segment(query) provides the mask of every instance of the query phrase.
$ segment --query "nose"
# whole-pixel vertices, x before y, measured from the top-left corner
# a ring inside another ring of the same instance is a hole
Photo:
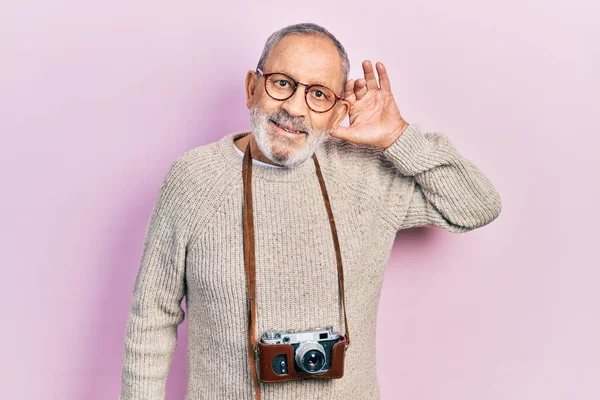
[[[290,116],[295,117],[303,117],[307,115],[308,109],[305,99],[305,87],[299,84],[295,92],[291,97],[284,101],[283,100],[282,108],[288,112]]]

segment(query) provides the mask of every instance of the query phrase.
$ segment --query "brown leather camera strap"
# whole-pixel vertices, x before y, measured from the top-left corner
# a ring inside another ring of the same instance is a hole
[[[258,350],[258,342],[255,336],[256,318],[256,312],[255,295],[256,291],[254,226],[253,217],[252,194],[252,157],[249,142],[244,153],[242,171],[244,192],[243,215],[244,249],[245,264],[246,270],[248,309],[248,362],[253,383],[256,400],[261,399],[255,356]],[[336,256],[340,296],[343,308],[345,329],[346,349],[349,347],[350,341],[345,303],[342,261],[337,232],[329,199],[319,164],[314,152],[312,156],[326,209],[328,213]]]

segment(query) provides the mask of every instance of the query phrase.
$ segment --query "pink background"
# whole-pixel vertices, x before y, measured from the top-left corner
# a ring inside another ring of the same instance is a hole
[[[479,166],[497,186],[503,201],[502,215],[490,225],[460,236],[434,228],[400,232],[385,277],[378,327],[378,369],[383,400],[463,400],[600,399],[600,311],[598,245],[598,123],[599,17],[597,1],[472,1],[368,2],[351,0],[337,3],[228,2],[20,1],[4,2],[0,14],[0,131],[2,135],[1,261],[0,399],[114,399],[118,397],[125,325],[144,232],[158,188],[170,162],[184,151],[249,127],[243,89],[245,73],[255,66],[268,34],[287,24],[310,21],[328,27],[345,45],[352,62],[351,77],[358,78],[362,59],[386,62],[397,101],[406,120],[449,135],[460,152]],[[184,321],[168,384],[168,399],[184,399],[187,325]]]

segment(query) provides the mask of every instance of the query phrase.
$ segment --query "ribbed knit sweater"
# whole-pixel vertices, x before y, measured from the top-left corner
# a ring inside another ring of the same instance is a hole
[[[140,263],[134,285],[125,338],[122,372],[121,400],[164,400],[167,377],[177,341],[177,326],[188,317],[187,389],[185,400],[223,399],[250,400],[253,394],[247,359],[247,309],[242,220],[243,191],[241,155],[233,142],[249,132],[229,133],[215,142],[190,149],[173,161],[162,183],[146,230]],[[466,232],[490,223],[501,211],[500,196],[488,178],[472,163],[458,153],[445,134],[421,131],[419,124],[411,124],[389,148],[382,149],[356,144],[330,136],[316,152],[329,195],[340,242],[344,273],[348,322],[352,341],[346,353],[345,374],[341,379],[303,380],[260,384],[263,400],[324,400],[379,399],[376,359],[376,324],[383,274],[398,230],[421,226],[436,226],[455,233]],[[335,252],[327,215],[313,161],[309,160],[296,168],[275,168],[254,162],[252,172],[256,257],[257,340],[265,330],[307,329],[332,325],[343,334],[343,316],[339,296]],[[185,295],[187,316],[180,305]]]

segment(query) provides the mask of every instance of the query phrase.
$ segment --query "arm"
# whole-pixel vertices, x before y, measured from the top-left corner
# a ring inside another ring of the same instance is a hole
[[[497,191],[485,175],[472,163],[458,153],[446,135],[434,132],[422,133],[418,124],[407,126],[404,131],[383,153],[402,175],[410,178],[409,183],[412,187],[408,208],[406,208],[406,200],[401,201],[392,197],[386,200],[394,217],[397,230],[422,226],[437,226],[451,232],[459,233],[466,232],[485,225],[497,218],[501,210],[501,200]],[[406,185],[406,179],[397,178],[397,185]]]
[[[385,158],[379,170],[392,173],[391,180],[384,185],[382,216],[397,230],[410,227],[435,225],[452,232],[465,232],[489,223],[499,215],[501,208],[500,196],[491,183],[477,167],[458,153],[446,136],[438,133],[421,133],[419,126],[409,126],[403,118],[392,94],[390,80],[383,63],[378,62],[376,66],[379,77],[379,86],[370,60],[363,63],[364,78],[346,81],[343,101],[338,113],[345,109],[349,111],[350,127],[338,126],[332,135],[352,142],[382,149]]]
[[[163,181],[146,230],[141,259],[134,285],[125,338],[122,372],[121,400],[164,400],[166,382],[177,340],[177,326],[184,320],[184,312],[180,305],[185,291],[185,262],[186,246],[192,229],[189,218],[191,202],[185,191],[185,166],[177,159],[171,166]]]

